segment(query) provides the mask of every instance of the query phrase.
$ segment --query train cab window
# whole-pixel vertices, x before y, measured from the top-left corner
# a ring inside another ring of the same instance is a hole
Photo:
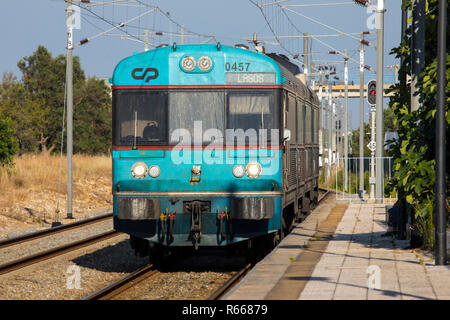
[[[170,130],[169,134],[170,140],[170,144],[176,144],[180,142],[180,136],[181,132],[176,132],[177,128],[187,130],[190,134],[191,139],[190,143],[210,143],[214,138],[217,143],[223,143],[224,113],[224,92],[187,91],[185,92],[177,91],[169,92],[169,108],[170,112],[169,119],[169,126]],[[204,132],[203,136],[197,137],[194,134],[194,125],[202,128],[197,132]]]
[[[267,140],[270,141],[271,129],[278,129],[278,117],[279,111],[275,110],[275,101],[276,97],[274,93],[270,92],[239,92],[229,92],[227,100],[227,129],[242,129],[244,132],[250,129],[254,129],[258,135],[261,129],[267,129]]]
[[[311,143],[315,143],[315,114],[315,110],[312,106],[311,109],[311,122],[310,120],[311,126]]]
[[[163,92],[139,92],[128,90],[126,91],[115,91],[113,98],[113,108],[114,112],[113,117],[113,140],[115,145],[131,146],[135,144],[138,146],[143,145],[162,144],[167,142],[167,94]]]

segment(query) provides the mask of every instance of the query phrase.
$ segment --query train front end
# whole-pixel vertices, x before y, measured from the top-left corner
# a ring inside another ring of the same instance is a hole
[[[281,229],[282,162],[281,157],[281,85],[282,79],[279,67],[273,60],[258,52],[218,45],[172,45],[137,54],[124,59],[116,66],[113,77],[113,170],[114,226],[116,230],[129,234],[136,250],[145,255],[149,246],[179,247],[186,246],[223,246],[274,233]]]

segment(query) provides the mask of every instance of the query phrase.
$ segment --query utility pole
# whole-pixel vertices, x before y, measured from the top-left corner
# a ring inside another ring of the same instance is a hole
[[[328,70],[326,70],[325,73],[325,93],[326,101],[324,109],[325,111],[325,124],[327,128],[326,130],[327,132],[326,136],[327,154],[327,161],[326,178],[328,179],[331,175],[331,151],[330,140],[331,131],[329,123],[330,111],[330,107],[331,103],[329,91],[329,83],[328,85],[329,79]]]
[[[145,46],[144,50],[147,51],[149,50],[149,31],[150,30],[146,29],[144,31],[144,46]]]
[[[325,146],[324,125],[323,117],[325,113],[324,110],[324,100],[322,94],[322,67],[319,65],[318,69],[319,73],[319,99],[320,103],[319,116],[319,126],[321,135],[320,136],[320,142],[321,150],[320,150],[322,165],[323,168],[326,169],[326,165],[324,160]]]
[[[344,191],[348,192],[348,49],[345,49],[344,54],[345,54],[344,59],[344,81],[345,85],[344,102],[344,125],[343,123],[344,131]]]
[[[361,199],[364,192],[364,46],[363,42],[364,38],[364,34],[362,31],[360,38],[361,39],[360,46],[360,101],[359,124],[359,157],[360,155],[359,162],[359,191]]]
[[[436,196],[435,203],[435,236],[436,240],[435,257],[435,265],[445,265],[447,262],[446,233],[446,227],[447,223],[446,218],[446,157],[446,117],[445,113],[446,101],[446,39],[447,17],[447,0],[439,0],[438,23],[438,55],[437,78],[437,99],[436,122],[436,135],[435,139],[436,153],[436,162],[435,185]]]
[[[308,76],[309,74],[309,61],[308,42],[308,33],[304,33],[303,35],[305,36],[303,37],[304,43],[304,73],[306,77],[306,84],[308,88],[309,86]]]
[[[423,72],[425,65],[425,0],[413,0],[412,15],[411,53],[411,111],[417,111],[423,101],[421,86],[421,73]]]
[[[375,199],[375,185],[376,181],[375,174],[375,150],[371,152],[370,173],[370,177],[369,181],[370,187],[370,198],[371,200]],[[375,123],[376,111],[376,107],[372,106],[371,107],[370,117],[371,119],[371,141],[375,141]]]
[[[335,123],[336,131],[335,143],[336,145],[336,159],[337,163],[336,164],[339,169],[340,166],[340,158],[342,149],[341,146],[341,142],[340,140],[342,136],[342,120],[341,122],[342,114],[342,108],[341,101],[337,99],[336,108],[336,112],[335,110],[336,115],[334,123]]]
[[[384,148],[383,125],[383,98],[384,84],[383,80],[384,68],[384,10],[385,12],[384,4],[384,0],[377,0],[377,65],[376,76],[377,80],[376,103],[376,162],[377,160],[376,169],[376,203],[383,203],[383,191],[384,173],[383,152]]]
[[[328,124],[329,130],[328,142],[329,146],[329,166],[330,174],[331,176],[331,171],[332,165],[331,167],[333,156],[332,144],[333,128],[332,122],[333,116],[332,103],[332,85],[328,77],[328,101],[329,113],[328,111],[329,116],[329,120]],[[329,69],[328,71],[328,76],[329,74]]]
[[[181,35],[180,44],[184,44],[185,30],[184,26],[185,25],[181,26]]]
[[[67,19],[66,23],[67,27],[67,46],[66,69],[67,100],[67,219],[73,219],[72,210],[72,198],[73,194],[72,185],[72,165],[73,143],[73,72],[72,67],[73,34],[72,17],[72,0],[67,0]]]
[[[398,198],[399,206],[397,234],[397,239],[402,240],[406,240],[406,227],[407,217],[406,206],[406,202],[404,190],[401,186],[398,190]],[[408,9],[403,7],[402,11],[401,32],[401,42],[403,42],[406,36],[408,13]],[[407,78],[405,70],[401,69],[402,71],[399,75],[399,80],[401,85],[406,85]],[[400,66],[403,68],[405,60],[403,54],[401,57]],[[405,4],[406,0],[402,0],[402,8],[404,4]]]

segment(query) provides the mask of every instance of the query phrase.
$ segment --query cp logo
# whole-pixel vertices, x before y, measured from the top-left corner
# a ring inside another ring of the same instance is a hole
[[[141,68],[136,68],[132,71],[131,75],[134,79],[139,80],[141,80],[145,78],[148,72],[149,73],[153,73],[145,79],[145,82],[148,82],[150,80],[155,79],[157,78],[159,74],[157,69],[155,68],[146,68],[144,72],[140,75],[137,75],[137,73],[140,73],[145,69]]]

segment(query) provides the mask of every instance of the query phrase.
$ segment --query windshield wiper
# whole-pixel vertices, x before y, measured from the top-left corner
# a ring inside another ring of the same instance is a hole
[[[137,135],[137,111],[135,111],[135,120],[134,125],[135,123],[134,128],[134,144],[133,149],[137,149],[136,145]]]

